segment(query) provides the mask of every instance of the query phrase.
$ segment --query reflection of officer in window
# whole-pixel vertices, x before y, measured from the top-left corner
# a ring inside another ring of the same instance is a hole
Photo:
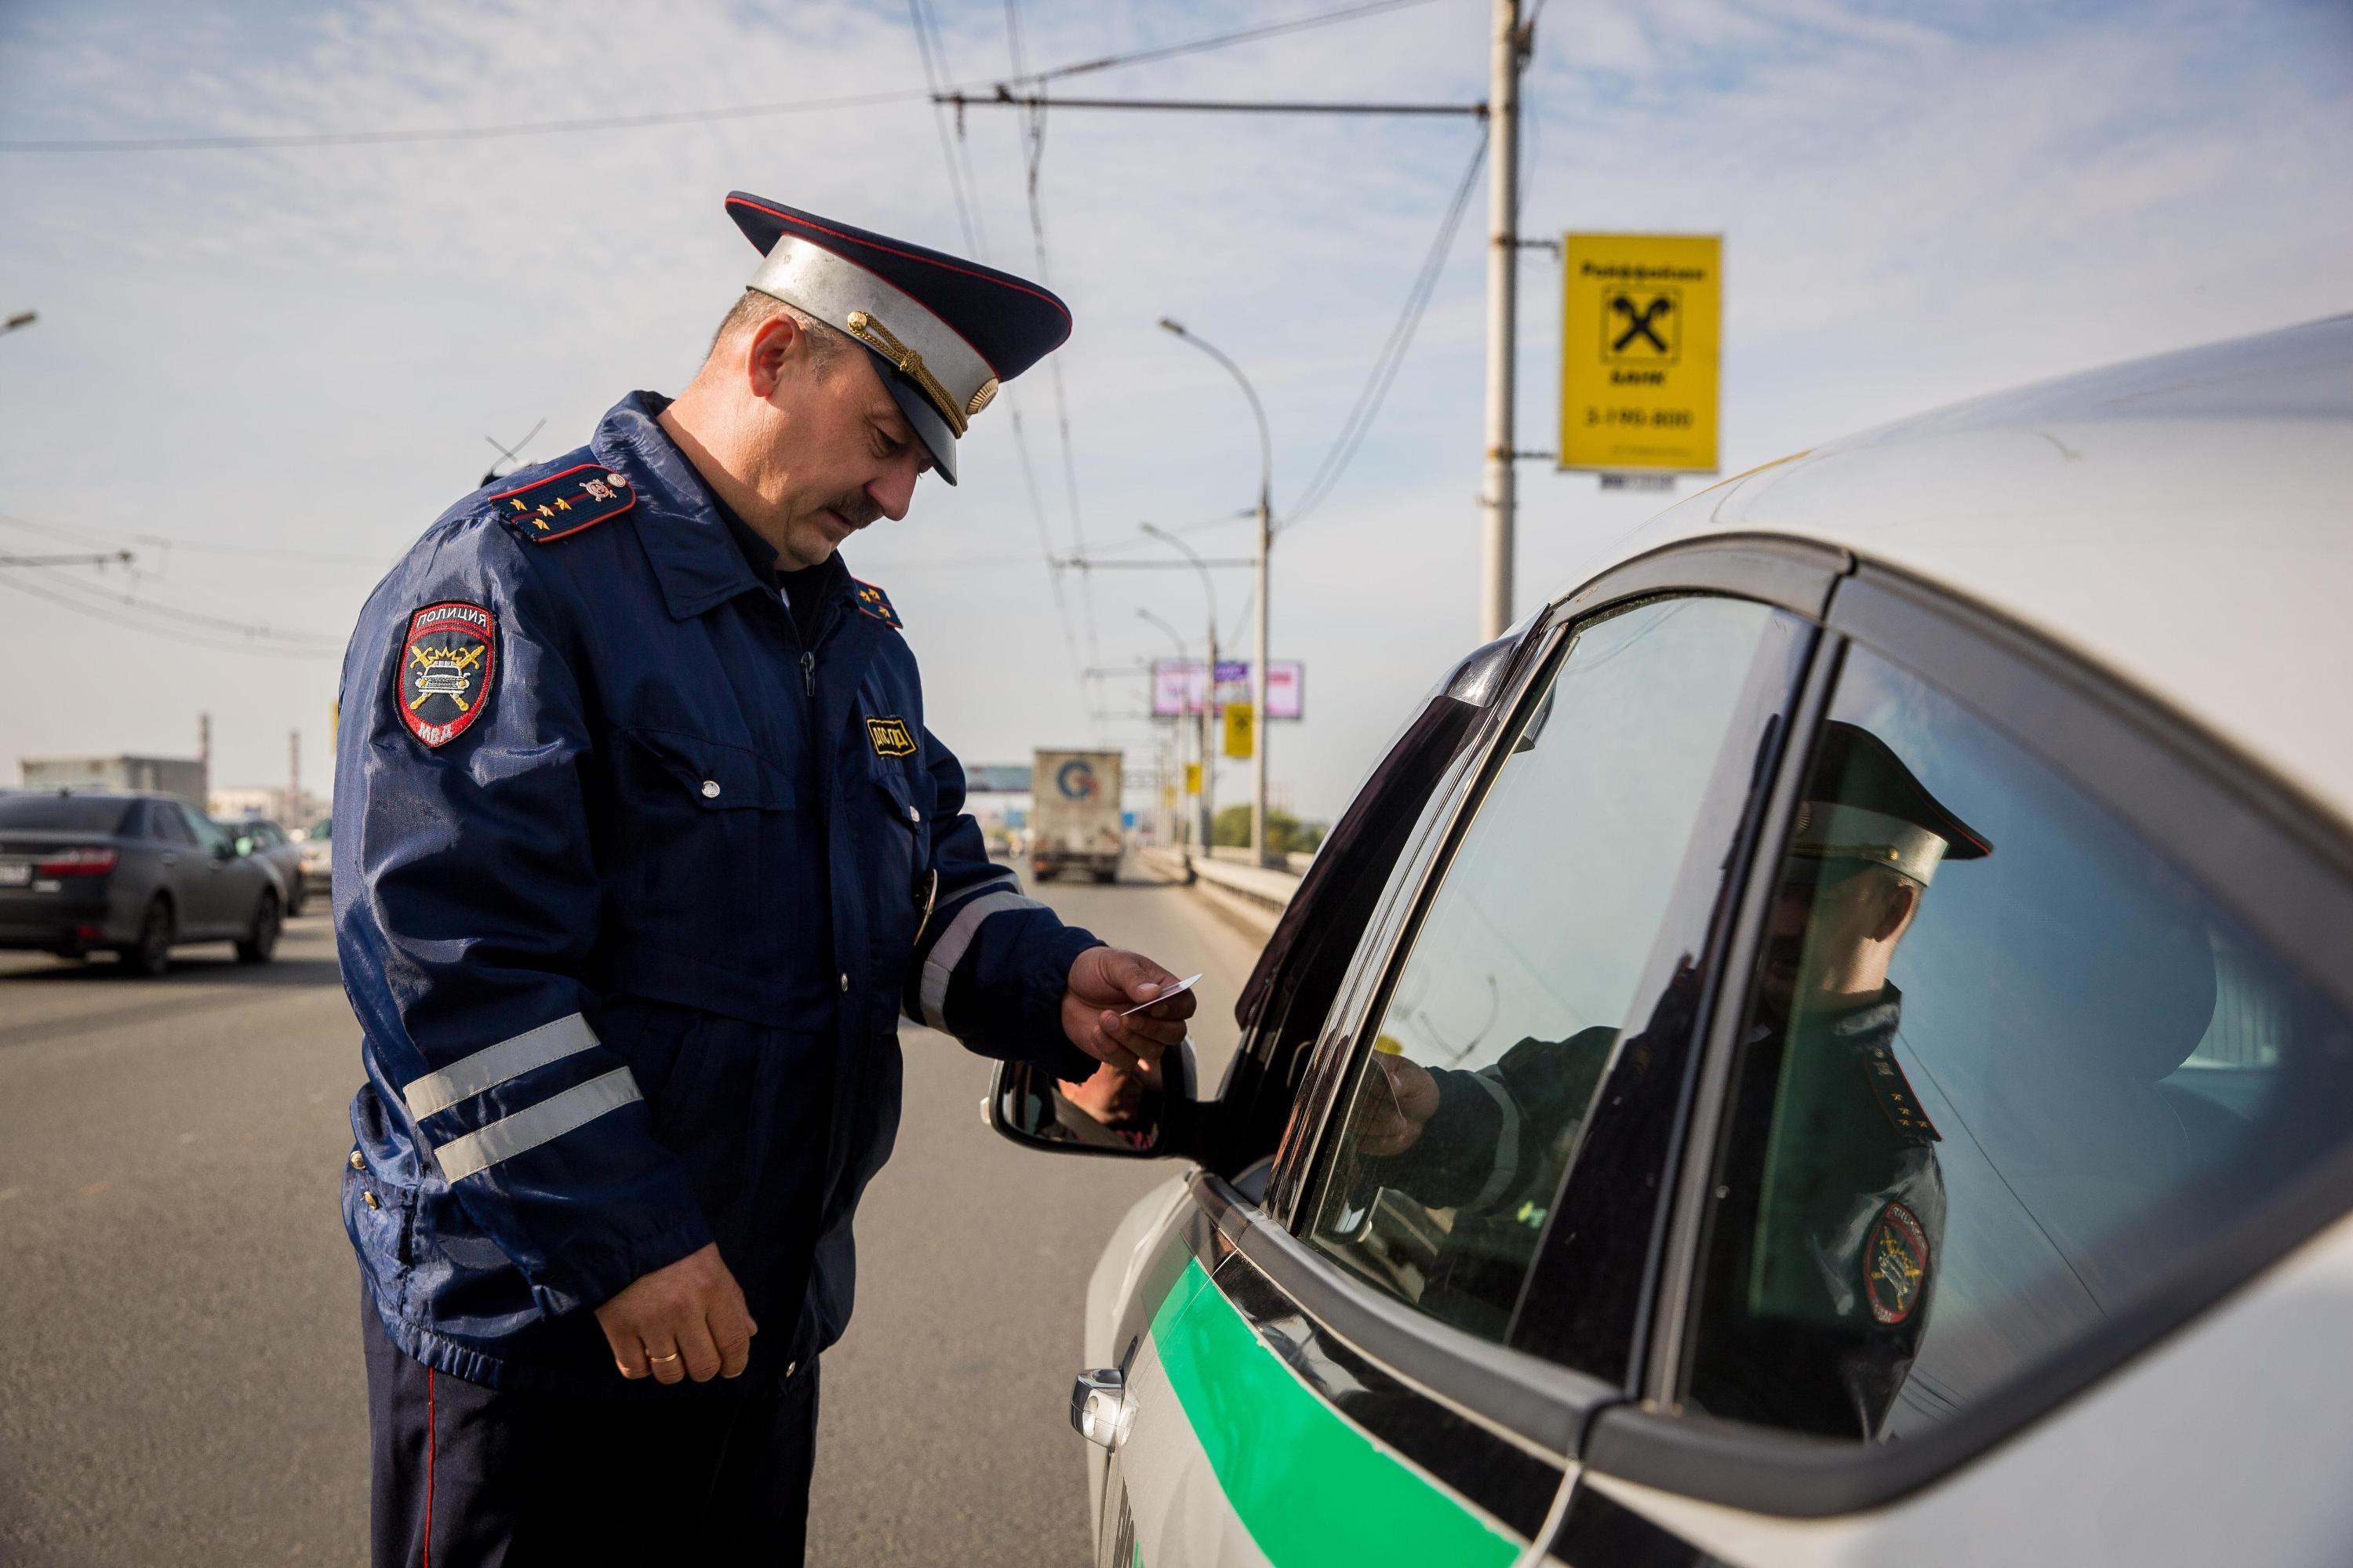
[[[1725,1415],[1753,1414],[1831,1434],[1874,1434],[1908,1368],[1926,1315],[1946,1208],[1932,1127],[1894,1054],[1901,997],[1886,977],[1941,862],[1984,857],[1992,846],[1937,802],[1883,740],[1852,724],[1828,723],[1772,906],[1735,1128],[1758,1129],[1767,1141],[1762,1190],[1735,1199],[1755,1219],[1732,1315],[1768,1322],[1774,1341],[1741,1358],[1740,1386],[1711,1393],[1707,1407]],[[1541,1223],[1618,1032],[1591,1028],[1560,1042],[1524,1041],[1479,1073],[1424,1068],[1397,1054],[1377,1054],[1356,1123],[1370,1175],[1428,1203]],[[1735,1151],[1731,1170],[1757,1170],[1754,1149]]]
[[[1733,1126],[1750,1147],[1733,1150],[1732,1171],[1759,1171],[1756,1139],[1764,1139],[1758,1189],[1736,1192],[1717,1223],[1732,1227],[1753,1216],[1747,1250],[1719,1244],[1716,1258],[1738,1261],[1744,1277],[1710,1281],[1717,1309],[1768,1339],[1740,1357],[1734,1385],[1705,1394],[1709,1408],[1840,1436],[1875,1436],[1910,1366],[1927,1316],[1945,1225],[1945,1187],[1933,1147],[1940,1139],[1894,1055],[1902,997],[1887,979],[1892,961],[1943,861],[1983,858],[1992,846],[1939,803],[1879,737],[1849,723],[1831,722],[1798,815],[1757,975],[1757,1000]]]

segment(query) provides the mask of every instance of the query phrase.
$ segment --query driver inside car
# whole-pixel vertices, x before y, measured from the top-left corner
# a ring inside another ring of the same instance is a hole
[[[1934,1147],[1940,1139],[1894,1054],[1903,1000],[1888,970],[1942,863],[1986,857],[1993,846],[1941,804],[1879,736],[1855,725],[1831,721],[1810,776],[1776,891],[1745,1049],[1778,1057],[1777,1102],[1769,1120],[1767,1191],[1746,1195],[1759,1262],[1743,1286],[1751,1319],[1774,1325],[1778,1352],[1749,1358],[1758,1386],[1721,1392],[1711,1405],[1721,1414],[1803,1417],[1808,1429],[1856,1436],[1874,1436],[1903,1381],[1926,1319],[1945,1220],[1945,1191]],[[1482,1070],[1431,1069],[1377,1045],[1355,1119],[1366,1177],[1466,1223],[1502,1219],[1540,1226],[1620,1033],[1599,1026],[1556,1042],[1524,1039]]]

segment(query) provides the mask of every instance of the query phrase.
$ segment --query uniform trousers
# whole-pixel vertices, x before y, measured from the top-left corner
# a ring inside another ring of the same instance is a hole
[[[491,1389],[427,1369],[394,1347],[364,1288],[362,1306],[372,1450],[372,1561],[375,1568],[585,1568],[606,1563],[801,1564],[818,1420],[818,1363],[812,1358],[775,1396],[715,1395],[610,1399]]]

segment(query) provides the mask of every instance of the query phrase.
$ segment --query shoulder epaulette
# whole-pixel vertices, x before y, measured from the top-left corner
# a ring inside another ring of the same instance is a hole
[[[860,612],[881,621],[894,630],[903,630],[903,624],[881,589],[871,584],[853,578],[855,602]]]
[[[488,503],[520,536],[543,544],[570,535],[630,509],[636,497],[626,478],[598,463],[578,464],[524,486],[491,496]]]

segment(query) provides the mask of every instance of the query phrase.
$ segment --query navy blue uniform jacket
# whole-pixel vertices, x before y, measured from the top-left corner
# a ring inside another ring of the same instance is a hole
[[[1061,923],[987,858],[955,758],[926,730],[917,667],[887,600],[833,562],[807,646],[774,589],[756,580],[706,486],[654,419],[662,400],[637,393],[606,416],[590,445],[470,495],[429,528],[369,599],[343,667],[332,880],[342,976],[363,1031],[366,1082],[354,1097],[343,1210],[369,1290],[396,1345],[440,1372],[491,1386],[652,1398],[696,1393],[622,1380],[591,1309],[640,1276],[717,1241],[760,1327],[748,1375],[698,1391],[758,1391],[839,1336],[852,1308],[852,1210],[891,1148],[899,1115],[902,1012],[993,1056],[1039,1061],[1069,1078],[1093,1066],[1061,1036],[1058,1010],[1071,961],[1095,938]]]

